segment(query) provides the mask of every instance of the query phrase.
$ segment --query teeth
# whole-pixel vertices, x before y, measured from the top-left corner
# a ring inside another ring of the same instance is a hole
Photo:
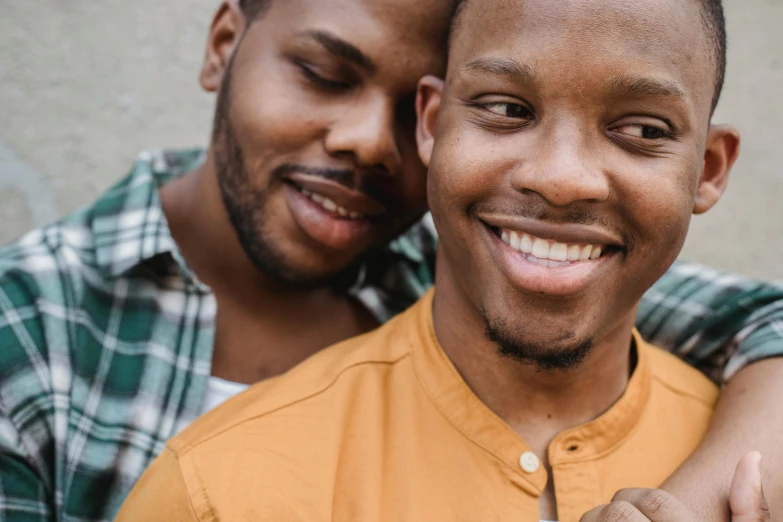
[[[309,198],[316,203],[320,205],[327,210],[336,213],[340,216],[349,218],[353,220],[357,220],[363,218],[363,215],[358,212],[351,211],[339,205],[329,198],[323,196],[303,188],[302,187],[301,193]]]
[[[519,235],[515,232],[511,232],[510,237],[510,246],[513,248],[518,250],[520,246],[520,239]]]
[[[537,258],[541,259],[545,259],[549,258],[550,248],[549,242],[538,238],[533,242],[532,255]]]
[[[523,253],[528,261],[547,267],[559,267],[566,266],[578,261],[594,260],[600,257],[603,251],[603,246],[585,245],[572,245],[540,239],[521,232],[500,229],[501,240],[513,248]]]
[[[519,248],[521,252],[528,254],[532,253],[533,246],[533,242],[531,238],[528,234],[523,234],[521,239]]]
[[[551,246],[549,254],[549,259],[555,261],[564,261],[567,259],[568,249],[568,245],[561,243],[556,243]]]

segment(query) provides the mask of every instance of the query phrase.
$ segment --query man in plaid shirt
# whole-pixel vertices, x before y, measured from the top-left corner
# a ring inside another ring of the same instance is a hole
[[[226,392],[283,372],[324,346],[371,329],[417,300],[432,283],[436,234],[425,212],[424,170],[413,147],[411,96],[421,75],[442,71],[445,28],[451,1],[376,0],[315,2],[225,1],[213,20],[201,82],[208,91],[220,91],[210,149],[142,153],[129,175],[90,206],[50,226],[30,232],[0,253],[0,520],[109,520],[167,439],[233,391]],[[771,435],[783,426],[775,396],[781,393],[783,338],[783,289],[688,264],[678,264],[644,297],[637,326],[649,341],[673,351],[721,383],[731,379],[719,404],[712,429],[701,448],[670,481],[667,488],[695,508],[720,519],[736,459],[747,449],[761,449],[769,463],[783,460]],[[768,492],[783,490],[783,471],[770,467]],[[388,49],[386,37],[405,32],[396,49]]]

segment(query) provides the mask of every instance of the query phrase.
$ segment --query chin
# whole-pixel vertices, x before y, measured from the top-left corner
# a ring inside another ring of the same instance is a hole
[[[525,365],[533,365],[540,371],[566,371],[575,370],[585,361],[592,351],[594,337],[573,331],[573,322],[571,328],[558,328],[547,325],[546,330],[552,331],[554,335],[534,335],[547,332],[536,331],[530,336],[531,330],[540,328],[535,326],[524,326],[503,320],[491,319],[485,316],[486,327],[485,334],[487,339],[497,345],[499,355]]]

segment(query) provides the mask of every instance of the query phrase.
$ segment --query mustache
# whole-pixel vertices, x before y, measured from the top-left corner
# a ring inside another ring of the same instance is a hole
[[[515,205],[474,204],[469,207],[469,213],[491,213],[522,217],[555,223],[592,225],[597,224],[607,227],[611,225],[605,218],[594,213],[584,205],[577,203],[562,209],[555,209],[546,201],[536,198],[525,202],[524,204]]]
[[[522,217],[559,224],[598,225],[616,231],[622,239],[626,249],[630,251],[634,249],[636,240],[632,234],[620,227],[614,225],[605,217],[595,213],[584,203],[576,202],[564,208],[554,207],[541,197],[531,197],[526,199],[524,203],[513,205],[502,205],[475,203],[470,206],[468,210],[469,214],[477,213],[500,214]]]
[[[292,174],[299,173],[320,177],[340,184],[349,189],[358,191],[389,208],[392,202],[392,198],[389,190],[383,187],[376,181],[378,177],[384,177],[383,174],[374,172],[360,173],[355,170],[306,166],[298,164],[286,163],[273,169],[272,176],[273,180],[281,181]]]

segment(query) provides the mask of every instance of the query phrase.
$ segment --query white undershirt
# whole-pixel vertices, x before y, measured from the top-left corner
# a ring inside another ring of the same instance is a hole
[[[206,392],[198,415],[203,415],[215,408],[229,399],[248,389],[250,385],[228,381],[214,376],[210,376],[207,385]],[[180,419],[174,432],[179,433],[189,425],[193,419]]]

